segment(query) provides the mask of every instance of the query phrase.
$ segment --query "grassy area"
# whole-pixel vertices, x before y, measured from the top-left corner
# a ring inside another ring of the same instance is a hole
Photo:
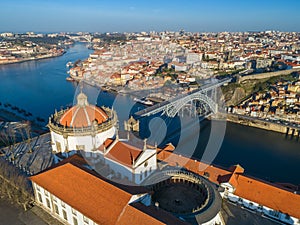
[[[287,75],[283,76],[272,77],[267,79],[259,80],[256,82],[252,91],[253,92],[260,92],[265,90],[269,88],[269,86],[276,83],[281,81],[282,82],[293,82],[298,80],[298,76],[292,73],[292,74]]]
[[[221,78],[225,76],[233,75],[239,73],[239,72],[245,70],[243,69],[237,69],[239,70],[234,70],[226,72],[224,71],[219,71],[216,75],[217,78]]]

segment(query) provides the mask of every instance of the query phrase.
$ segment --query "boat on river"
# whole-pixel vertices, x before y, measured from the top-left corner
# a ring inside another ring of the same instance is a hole
[[[151,106],[155,104],[151,101],[147,99],[143,100],[143,99],[134,98],[134,102],[135,101],[142,104],[149,106]]]
[[[72,67],[73,65],[73,63],[72,62],[68,62],[66,65],[66,67]]]
[[[69,81],[76,81],[71,77],[67,77],[66,80]]]

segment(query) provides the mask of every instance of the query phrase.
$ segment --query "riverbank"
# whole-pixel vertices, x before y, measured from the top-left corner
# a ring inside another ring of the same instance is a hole
[[[5,65],[19,63],[30,61],[45,59],[53,58],[61,56],[65,54],[67,52],[64,50],[61,52],[59,52],[55,54],[49,54],[40,56],[25,58],[20,59],[16,59],[9,61],[0,61],[0,65]]]
[[[265,130],[281,133],[288,135],[295,136],[299,137],[300,133],[300,127],[289,126],[281,124],[282,123],[271,122],[264,120],[251,117],[242,115],[234,114],[228,114],[227,113],[226,118],[227,121],[247,126],[258,128]]]
[[[30,121],[31,131],[32,136],[35,136],[40,135],[46,132],[47,130],[45,126],[45,125],[37,123],[33,120],[27,119],[7,110],[0,108],[0,122],[17,122]]]

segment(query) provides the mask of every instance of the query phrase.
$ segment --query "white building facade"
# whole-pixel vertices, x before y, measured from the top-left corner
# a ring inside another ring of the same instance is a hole
[[[50,130],[52,143],[52,149],[54,153],[66,152],[74,150],[81,150],[89,152],[95,151],[100,146],[101,146],[106,139],[115,137],[115,126],[117,122],[117,117],[115,112],[108,108],[101,108],[88,103],[86,94],[80,93],[77,97],[77,104],[69,109],[57,112],[49,118],[48,126]]]
[[[64,224],[77,225],[98,225],[93,220],[87,217],[80,212],[75,209],[52,194],[42,187],[33,182],[34,196],[35,194],[36,203],[42,208],[57,219]]]

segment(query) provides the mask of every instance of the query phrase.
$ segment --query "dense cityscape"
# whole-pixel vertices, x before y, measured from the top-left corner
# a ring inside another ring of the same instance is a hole
[[[5,3],[6,10],[2,10],[3,17],[12,19],[0,28],[0,225],[111,225],[157,224],[250,225],[300,224],[300,181],[298,176],[300,155],[299,149],[300,127],[300,34],[292,19],[297,17],[295,9],[278,23],[276,12],[287,12],[273,3],[268,5],[269,10],[261,11],[256,0],[248,9],[257,13],[257,18],[246,18],[247,12],[242,16],[239,11],[246,3],[217,3],[215,17],[211,17],[211,3],[190,2],[182,5],[175,1],[171,6],[165,2],[155,8],[135,2],[129,6],[123,2],[101,3],[90,0],[87,6],[74,0],[67,9],[65,3],[43,3],[35,5],[31,3]],[[21,15],[24,21],[16,23],[9,13],[13,9]],[[266,13],[273,21],[261,16]]]

